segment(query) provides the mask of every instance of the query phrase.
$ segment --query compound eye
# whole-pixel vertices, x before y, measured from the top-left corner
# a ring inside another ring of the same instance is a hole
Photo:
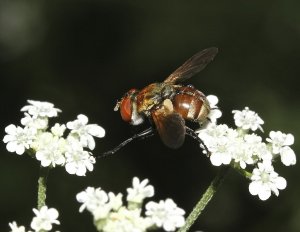
[[[120,105],[120,110],[121,116],[124,121],[129,122],[131,121],[132,113],[132,105],[130,96],[126,96],[128,97],[124,97]]]

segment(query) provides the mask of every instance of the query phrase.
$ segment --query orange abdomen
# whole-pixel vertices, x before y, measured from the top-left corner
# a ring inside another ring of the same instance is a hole
[[[177,89],[177,93],[172,100],[173,106],[175,111],[181,115],[184,119],[192,121],[196,121],[200,122],[205,120],[210,110],[209,105],[205,96],[203,93],[191,86],[182,86]]]

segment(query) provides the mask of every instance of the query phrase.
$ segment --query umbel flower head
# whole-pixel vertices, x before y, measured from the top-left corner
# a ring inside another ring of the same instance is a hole
[[[48,208],[47,206],[43,206],[40,210],[34,208],[33,211],[35,215],[32,220],[30,225],[34,232],[47,231],[48,231],[52,230],[53,226],[53,224],[55,224],[59,225],[60,223],[58,220],[59,213],[58,212],[55,208]],[[23,226],[18,226],[16,222],[14,221],[8,224],[11,230],[11,232],[26,232],[25,227]],[[28,231],[28,232],[32,232],[32,231]]]
[[[31,224],[31,228],[35,230],[36,231],[42,231],[40,230],[50,231],[52,228],[52,224],[60,224],[60,223],[57,219],[59,214],[57,210],[54,208],[48,208],[47,206],[43,206],[40,210],[36,209],[32,209],[35,214],[35,216],[32,220]]]
[[[252,195],[258,195],[261,200],[265,200],[269,198],[271,196],[271,192],[273,192],[277,197],[279,193],[278,189],[282,190],[286,188],[287,183],[285,179],[281,177],[275,172],[273,167],[270,162],[264,162],[262,163],[258,163],[256,168],[254,168],[252,174],[251,179],[252,181],[249,186],[249,190]]]
[[[14,152],[21,155],[27,152],[32,155],[33,154],[36,159],[40,161],[43,167],[47,167],[64,166],[66,170],[69,174],[74,174],[80,176],[84,176],[87,171],[92,171],[95,160],[91,152],[95,147],[95,142],[94,137],[102,138],[105,134],[105,130],[97,124],[88,124],[88,117],[82,114],[78,115],[76,120],[67,123],[66,125],[57,123],[53,126],[49,128],[49,119],[53,117],[57,117],[61,110],[54,107],[53,103],[28,100],[29,105],[25,106],[20,110],[24,112],[24,116],[21,120],[22,127],[11,124],[6,127],[5,130],[6,134],[3,139],[3,142],[7,144],[6,147],[9,152]],[[66,129],[69,129],[69,133],[65,136],[64,136]]]
[[[84,191],[77,194],[76,198],[78,202],[82,204],[79,210],[81,212],[86,209],[93,215],[95,225],[98,231],[109,232],[143,232],[161,228],[165,231],[173,231],[183,226],[185,222],[184,215],[185,211],[177,206],[172,199],[162,200],[158,203],[151,201],[146,204],[144,214],[142,207],[144,199],[154,196],[154,188],[152,185],[148,185],[148,179],[140,181],[137,177],[134,177],[132,181],[133,186],[127,189],[127,205],[123,204],[121,193],[115,194],[111,192],[108,193],[100,188],[89,187]]]
[[[149,181],[148,179],[144,179],[141,183],[140,180],[136,177],[134,177],[132,181],[133,188],[127,188],[128,195],[127,196],[127,201],[131,203],[134,203],[141,204],[145,198],[148,198],[153,196],[154,194],[154,189],[152,185],[147,185]]]
[[[11,230],[11,232],[25,232],[26,231],[24,226],[18,226],[16,222],[14,221],[10,223],[9,222],[9,226]]]
[[[32,115],[33,118],[46,118],[57,117],[58,113],[62,111],[61,110],[56,108],[54,108],[54,104],[47,102],[36,101],[32,100],[28,100],[27,102],[31,105],[27,105],[22,108],[21,111],[26,112],[28,112],[28,114]]]
[[[251,180],[249,190],[252,195],[257,195],[262,200],[268,199],[273,192],[278,197],[279,191],[285,189],[287,184],[285,179],[275,172],[273,163],[279,155],[283,165],[288,166],[296,164],[296,156],[294,152],[290,147],[294,142],[294,138],[292,134],[286,134],[279,131],[271,131],[265,143],[262,137],[254,133],[257,129],[263,132],[262,124],[265,122],[255,112],[246,107],[243,111],[235,110],[233,111],[236,129],[231,128],[224,124],[218,125],[212,122],[206,127],[197,131],[200,139],[203,141],[207,149],[203,152],[208,153],[211,162],[213,166],[230,165]]]

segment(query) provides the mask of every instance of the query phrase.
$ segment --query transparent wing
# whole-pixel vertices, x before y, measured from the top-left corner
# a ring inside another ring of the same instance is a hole
[[[188,79],[205,68],[209,62],[210,63],[212,61],[218,52],[218,48],[214,47],[212,47],[201,51],[197,53],[189,59],[182,65],[171,74],[170,76],[166,78],[164,82],[169,83],[175,84],[181,82],[182,82]]]

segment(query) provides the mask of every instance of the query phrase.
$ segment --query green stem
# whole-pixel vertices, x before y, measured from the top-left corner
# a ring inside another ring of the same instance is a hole
[[[42,167],[41,165],[40,169],[38,183],[38,189],[37,204],[37,208],[40,209],[41,209],[41,207],[46,205],[46,197],[47,183],[47,179],[49,172],[49,168],[47,167]]]
[[[218,188],[221,184],[230,166],[226,166],[221,168],[221,169],[217,175],[213,180],[199,201],[193,209],[189,216],[187,217],[186,222],[184,226],[177,231],[179,232],[187,232],[194,223],[196,220],[200,215],[210,201],[216,192]]]
[[[252,173],[251,173],[246,170],[241,168],[238,164],[234,163],[233,165],[231,162],[231,167],[234,169],[240,174],[248,179],[251,179]]]

